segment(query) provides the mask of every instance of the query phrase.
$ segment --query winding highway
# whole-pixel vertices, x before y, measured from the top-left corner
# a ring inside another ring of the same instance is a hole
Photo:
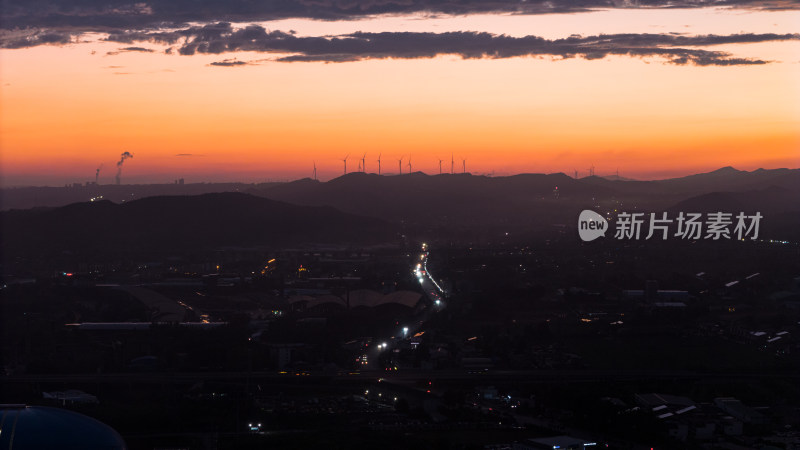
[[[443,296],[446,294],[439,284],[435,280],[429,271],[427,267],[429,252],[427,243],[422,243],[422,250],[419,256],[419,260],[413,269],[413,272],[417,278],[425,294],[435,307],[439,309],[444,308]]]
[[[434,315],[446,307],[444,298],[446,293],[436,281],[427,268],[429,253],[429,247],[427,243],[423,243],[419,252],[412,257],[411,272],[416,278],[426,298],[431,302],[425,309],[407,324],[401,324],[397,330],[393,330],[387,339],[379,339],[374,347],[378,354],[395,347],[397,343],[413,337],[422,331],[421,326]],[[365,358],[373,362],[372,357],[378,355],[362,355],[362,362]],[[376,369],[371,362],[364,365],[369,369]]]

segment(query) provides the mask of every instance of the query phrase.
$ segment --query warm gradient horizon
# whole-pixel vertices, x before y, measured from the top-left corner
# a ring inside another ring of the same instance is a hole
[[[725,8],[630,8],[515,12],[484,10],[453,15],[415,10],[329,17],[295,13],[253,13],[253,21],[215,11],[168,25],[134,21],[120,25],[118,14],[106,23],[74,12],[58,20],[9,7],[0,34],[0,139],[2,182],[4,186],[49,185],[94,181],[97,168],[101,183],[112,184],[122,151],[134,154],[123,164],[122,183],[229,181],[253,182],[311,177],[314,164],[321,181],[341,176],[346,155],[348,172],[356,170],[364,153],[367,172],[376,172],[380,154],[382,173],[397,173],[400,158],[403,169],[428,173],[449,172],[451,157],[458,173],[465,159],[467,172],[485,174],[577,172],[582,178],[593,165],[596,174],[648,179],[676,177],[731,166],[741,170],[800,167],[800,13],[793,6],[765,9],[744,3]],[[161,16],[157,1],[136,14]]]

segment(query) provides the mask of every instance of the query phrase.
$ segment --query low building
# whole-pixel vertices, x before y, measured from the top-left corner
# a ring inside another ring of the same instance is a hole
[[[745,423],[756,424],[764,424],[768,422],[767,417],[754,409],[746,406],[740,401],[738,399],[731,397],[714,398],[714,404],[724,412],[740,420]]]

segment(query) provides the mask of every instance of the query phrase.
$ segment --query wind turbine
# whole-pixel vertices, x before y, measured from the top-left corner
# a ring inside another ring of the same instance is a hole
[[[347,172],[346,169],[346,165],[347,159],[349,156],[349,154],[347,154],[342,160],[344,164],[344,172],[345,176]]]
[[[399,174],[402,174],[402,161],[404,157],[400,157],[402,158],[398,159]]]
[[[452,153],[451,154],[451,175],[454,174],[454,157]]]
[[[381,155],[383,154],[379,154],[377,161],[378,163],[378,173],[380,176],[381,172]]]
[[[442,172],[442,161],[444,160],[440,159],[439,160],[439,173],[441,176]]]
[[[362,168],[362,172],[364,172],[366,171],[365,164],[365,158],[366,154],[365,152],[362,156],[361,163]]]
[[[411,174],[412,172],[411,160],[411,156],[409,154],[407,165],[408,169],[408,173]]]
[[[574,178],[577,179],[578,179],[578,173],[577,169],[574,169]]]
[[[317,170],[315,162],[313,162],[313,178],[316,182],[317,178]]]
[[[462,168],[464,175],[466,172],[465,164],[466,160],[466,159],[462,159]]]

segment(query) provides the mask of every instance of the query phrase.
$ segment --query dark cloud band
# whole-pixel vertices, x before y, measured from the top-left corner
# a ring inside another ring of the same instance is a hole
[[[399,59],[431,58],[441,55],[455,55],[465,59],[496,59],[532,56],[536,57],[600,59],[613,55],[661,58],[670,63],[679,65],[722,66],[767,64],[765,60],[733,57],[730,53],[702,48],[718,45],[800,40],[800,34],[744,34],[722,35],[644,34],[616,34],[589,36],[574,35],[567,38],[551,40],[536,36],[518,37],[481,32],[464,31],[439,33],[421,32],[387,32],[373,33],[359,32],[335,36],[297,36],[294,32],[272,31],[255,24],[237,28],[227,21],[197,26],[190,26],[174,30],[138,30],[109,33],[105,40],[129,45],[118,51],[149,52],[153,49],[132,45],[139,43],[168,45],[167,54],[175,51],[181,55],[206,54],[219,54],[248,51],[278,54],[274,60],[281,62],[348,62],[361,60],[394,58]],[[75,35],[36,31],[23,36],[15,33],[0,37],[0,47],[15,48],[46,44],[62,44],[76,41]],[[210,65],[227,67],[247,65],[245,61],[223,60]]]
[[[240,0],[2,0],[4,19],[0,26],[8,29],[30,27],[77,27],[99,31],[109,28],[151,28],[157,26],[216,21],[253,22],[290,18],[307,18],[327,20],[351,20],[374,15],[423,13],[448,14],[504,13],[531,14],[563,13],[613,8],[693,8],[722,6],[766,10],[800,9],[798,0],[774,0],[770,1],[742,0],[505,0],[274,0],[264,1]]]
[[[591,36],[572,36],[567,38],[550,40],[535,36],[517,37],[480,32],[453,32],[441,33],[407,32],[355,33],[337,36],[303,37],[280,31],[270,31],[257,24],[235,29],[230,23],[217,23],[170,32],[133,32],[109,35],[108,40],[126,43],[145,41],[176,46],[181,55],[204,54],[217,54],[246,51],[289,54],[276,59],[282,62],[346,62],[370,59],[396,58],[400,59],[431,58],[440,55],[456,55],[466,59],[484,58],[493,59],[527,56],[546,56],[564,59],[571,58],[600,59],[610,55],[624,55],[636,57],[661,57],[674,64],[715,65],[722,66],[764,64],[768,62],[760,59],[733,58],[729,53],[695,48],[726,44],[752,43],[787,40],[800,40],[800,34],[750,34],[693,36],[670,34],[618,34]]]

